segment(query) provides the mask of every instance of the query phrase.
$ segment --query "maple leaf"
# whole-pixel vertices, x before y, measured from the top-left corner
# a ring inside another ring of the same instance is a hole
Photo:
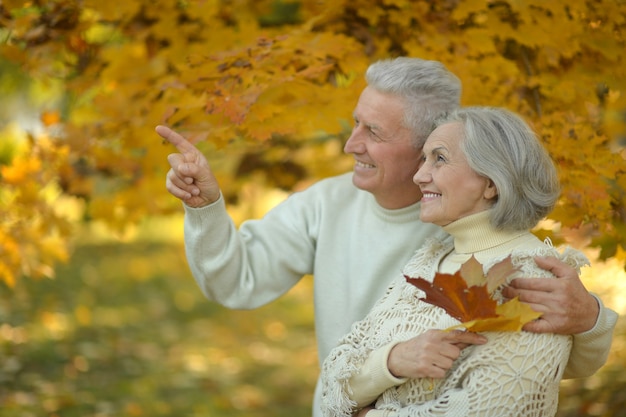
[[[462,322],[464,322],[480,318],[496,317],[495,309],[497,304],[490,296],[484,287],[475,285],[468,287],[459,270],[454,275],[437,273],[432,283],[422,278],[412,278],[405,275],[408,282],[426,293],[425,302],[443,308],[451,316]]]
[[[428,303],[442,308],[451,316],[459,320],[461,324],[452,328],[462,327],[472,331],[519,331],[524,324],[539,317],[540,313],[535,312],[527,305],[522,303],[516,298],[500,305],[493,298],[495,289],[505,283],[507,278],[519,270],[511,263],[510,256],[496,264],[484,275],[482,266],[473,256],[454,274],[436,273],[432,283],[420,277],[414,278],[405,275],[407,282],[422,290],[427,295],[422,299]]]

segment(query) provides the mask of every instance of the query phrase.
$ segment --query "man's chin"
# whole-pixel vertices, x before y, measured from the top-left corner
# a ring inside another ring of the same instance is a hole
[[[370,182],[357,172],[353,172],[353,174],[352,181],[354,186],[359,189],[365,191],[370,191]]]

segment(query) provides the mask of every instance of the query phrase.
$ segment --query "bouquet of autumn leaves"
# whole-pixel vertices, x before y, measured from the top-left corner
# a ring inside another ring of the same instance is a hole
[[[426,295],[423,301],[442,308],[451,316],[458,320],[462,323],[447,330],[463,328],[473,332],[490,331],[520,331],[523,325],[540,317],[541,313],[536,312],[529,306],[521,302],[516,298],[500,304],[494,298],[495,291],[506,282],[508,277],[520,270],[512,264],[510,257],[494,265],[485,276],[481,265],[473,256],[454,274],[436,273],[433,282],[420,278],[414,278],[404,275],[408,282],[423,291]]]

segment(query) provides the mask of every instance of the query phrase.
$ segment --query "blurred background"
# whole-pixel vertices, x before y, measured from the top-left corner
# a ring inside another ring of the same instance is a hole
[[[622,0],[488,1],[324,0],[128,0],[119,3],[90,0],[0,0],[0,416],[308,416],[318,367],[313,324],[312,277],[306,277],[283,298],[257,310],[229,311],[205,300],[190,275],[184,256],[181,204],[164,190],[170,148],[153,132],[156,124],[172,125],[205,152],[217,174],[231,214],[237,223],[260,216],[290,194],[322,178],[351,170],[352,160],[341,152],[352,125],[352,109],[364,85],[363,74],[369,63],[379,59],[404,55],[440,60],[464,82],[463,104],[501,105],[522,114],[535,127],[559,168],[564,191],[558,207],[535,233],[584,250],[593,263],[581,276],[586,286],[622,316],[626,310],[626,80],[625,49],[626,3]],[[626,324],[620,316],[608,362],[594,377],[562,382],[559,416],[626,416]]]

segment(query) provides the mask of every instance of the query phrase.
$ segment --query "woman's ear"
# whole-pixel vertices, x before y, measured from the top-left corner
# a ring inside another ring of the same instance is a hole
[[[483,197],[488,200],[497,200],[498,192],[498,191],[494,183],[491,179],[487,179],[487,185],[484,191]]]

